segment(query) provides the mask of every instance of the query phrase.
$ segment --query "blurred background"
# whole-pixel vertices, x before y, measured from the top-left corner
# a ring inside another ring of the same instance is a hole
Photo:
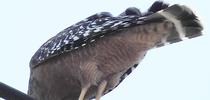
[[[105,11],[111,12],[113,15],[117,15],[124,11],[127,7],[139,7],[143,13],[156,0],[85,0],[18,0],[0,0],[0,75],[0,81],[13,87],[25,93],[27,93],[29,75],[29,62],[31,57],[42,44],[50,38],[69,26],[95,13]],[[209,10],[210,8],[206,0],[164,0],[171,4],[180,4],[188,6],[194,10],[201,20],[204,26],[203,36],[181,42],[156,49],[150,50],[145,58],[133,73],[126,78],[115,90],[102,97],[102,100],[129,100],[127,99],[134,100],[210,100],[210,34],[208,33],[210,28],[210,17]]]

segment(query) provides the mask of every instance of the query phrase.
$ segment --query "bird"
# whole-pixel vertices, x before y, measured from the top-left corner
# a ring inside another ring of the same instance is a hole
[[[149,50],[167,45],[168,44],[176,43],[186,39],[194,38],[202,35],[203,26],[198,18],[191,9],[184,5],[175,4],[170,6],[157,0],[149,9],[146,13],[141,13],[139,9],[134,7],[131,7],[127,9],[122,13],[115,17],[110,12],[103,12],[95,14],[65,29],[44,43],[36,52],[32,57],[30,63],[30,75],[28,93],[31,97],[37,100],[89,100],[94,98],[98,100],[104,95],[112,91],[136,68]]]

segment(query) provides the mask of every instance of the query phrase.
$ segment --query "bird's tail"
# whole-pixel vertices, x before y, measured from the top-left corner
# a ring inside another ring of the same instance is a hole
[[[200,21],[197,17],[193,12],[192,10],[185,6],[176,4],[176,5],[171,6],[163,10],[159,11],[158,12],[148,16],[146,17],[153,19],[163,17],[167,20],[173,23],[174,24],[174,28],[169,32],[167,37],[165,41],[161,41],[158,43],[157,43],[156,47],[164,46],[165,44],[169,44],[181,41],[185,39],[188,39],[196,37],[202,35],[202,33],[201,33],[203,29],[202,25],[201,25]]]

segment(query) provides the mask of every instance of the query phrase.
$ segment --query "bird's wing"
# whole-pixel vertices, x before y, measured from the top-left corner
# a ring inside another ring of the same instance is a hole
[[[82,46],[86,45],[86,44],[98,39],[102,36],[107,35],[114,33],[118,33],[116,32],[121,30],[139,25],[143,25],[149,23],[157,22],[158,21],[162,21],[160,20],[165,18],[163,17],[159,17],[147,20],[149,19],[147,17],[135,16],[123,16],[113,17],[110,15],[106,16],[104,15],[96,14],[67,28],[62,31],[55,36],[53,37],[43,44],[33,56],[30,62],[30,67],[33,67],[47,60],[48,59],[60,54],[72,51],[73,50],[77,49]],[[102,16],[103,17],[98,17],[98,16]]]

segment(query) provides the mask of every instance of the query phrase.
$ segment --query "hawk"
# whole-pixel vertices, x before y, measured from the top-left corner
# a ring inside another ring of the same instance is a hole
[[[144,57],[148,50],[166,45],[167,44],[175,43],[181,41],[185,38],[193,38],[201,35],[203,28],[198,19],[191,9],[183,5],[176,4],[171,6],[157,0],[149,9],[147,13],[141,13],[136,7],[130,7],[118,16],[114,17],[108,12],[104,12],[95,14],[65,29],[44,43],[31,58],[30,65],[30,77],[28,94],[35,99],[40,100],[88,100],[94,98],[98,100],[104,95],[117,87],[137,66]]]

